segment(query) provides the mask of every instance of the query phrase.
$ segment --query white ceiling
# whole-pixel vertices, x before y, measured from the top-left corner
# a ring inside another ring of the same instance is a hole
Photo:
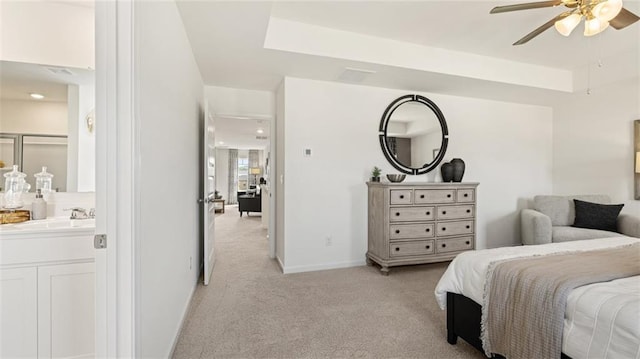
[[[216,117],[215,122],[215,131],[216,147],[220,148],[249,149],[264,149],[269,144],[270,128],[270,121],[266,120],[234,117]],[[264,136],[268,139],[256,139],[256,136]],[[257,132],[260,128],[264,132],[261,134]]]
[[[57,102],[67,102],[67,87],[70,84],[83,85],[93,85],[94,81],[94,72],[90,70],[71,68],[62,68],[50,66],[4,61],[0,61],[0,99],[7,100],[42,101]],[[29,93],[39,93],[46,97],[42,100],[36,100],[30,97]],[[69,71],[71,73],[53,73],[51,69],[58,71],[63,70]]]
[[[534,64],[539,68],[544,67],[573,71],[574,90],[583,90],[587,64],[602,59],[604,66],[591,75],[591,88],[612,81],[637,79],[640,54],[640,22],[619,31],[611,28],[592,38],[582,36],[580,27],[567,39],[551,29],[524,45],[515,47],[511,44],[562,11],[561,7],[489,15],[491,7],[514,2],[462,1],[375,2],[367,1],[341,2],[324,1],[302,2],[218,2],[179,1],[178,6],[205,84],[230,87],[273,91],[285,76],[336,81],[347,66],[377,71],[361,83],[366,85],[450,94],[545,105],[561,100],[566,93],[514,83],[507,83],[420,69],[395,66],[371,59],[357,62],[345,56],[322,56],[294,50],[283,51],[265,48],[265,40],[271,18],[283,19],[418,45],[430,50],[445,49],[469,55],[482,55],[494,60],[508,60],[519,66]],[[624,7],[640,15],[640,2],[627,0]],[[314,38],[304,38],[307,43],[314,43]],[[461,67],[469,64],[461,60]]]

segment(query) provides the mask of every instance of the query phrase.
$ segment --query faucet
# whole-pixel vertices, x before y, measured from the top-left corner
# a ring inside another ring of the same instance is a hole
[[[70,219],[90,219],[95,218],[95,209],[91,208],[89,212],[87,214],[87,210],[83,208],[77,207],[72,207],[74,208],[65,209],[65,211],[71,211]]]

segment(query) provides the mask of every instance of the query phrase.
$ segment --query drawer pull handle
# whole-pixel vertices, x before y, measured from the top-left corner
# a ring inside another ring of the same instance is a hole
[[[424,197],[424,195],[420,195],[420,198],[423,199]]]
[[[446,231],[446,227],[442,227],[442,231]]]
[[[427,249],[430,249],[430,246],[428,245],[424,247]]]
[[[396,212],[395,215],[398,216],[401,214],[398,212]]]
[[[447,194],[447,198],[451,198],[452,195],[451,194]]]
[[[397,247],[396,246],[395,251],[399,251],[400,249],[401,248]]]
[[[466,225],[466,228],[469,229],[470,227],[470,225]]]
[[[431,214],[430,213],[428,210],[426,213],[427,216]]]
[[[468,241],[464,242],[468,245],[470,244],[470,241]]]
[[[442,213],[443,215],[447,215],[445,214],[448,212],[444,211]]]
[[[404,198],[404,195],[400,195],[399,198],[402,199]]]
[[[395,233],[398,234],[400,233],[400,230],[395,230]]]
[[[471,210],[469,209],[466,210],[467,213],[471,213]]]
[[[430,232],[430,228],[426,228],[426,232]]]
[[[466,193],[465,192],[464,197],[468,197],[468,194]]]
[[[443,248],[447,246],[446,245],[444,242],[442,245]]]

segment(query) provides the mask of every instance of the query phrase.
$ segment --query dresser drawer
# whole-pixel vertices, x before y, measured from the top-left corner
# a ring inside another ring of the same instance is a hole
[[[412,190],[401,190],[397,189],[399,190],[390,190],[390,202],[392,205],[395,204],[411,204],[413,203],[412,198]]]
[[[436,243],[436,253],[442,253],[453,252],[458,251],[469,250],[473,249],[474,242],[473,237],[462,237],[460,238],[438,239]]]
[[[390,257],[395,257],[412,256],[430,254],[434,253],[434,240],[429,240],[427,241],[413,241],[396,243],[390,244]]]
[[[435,216],[435,207],[393,207],[389,209],[389,221],[392,222],[420,221],[434,220]]]
[[[415,189],[415,204],[428,203],[455,203],[455,190],[421,190]]]
[[[473,233],[474,221],[472,220],[468,220],[464,221],[444,222],[438,222],[437,227],[436,234],[439,236],[448,236],[465,234],[469,234]]]
[[[474,202],[475,200],[475,190],[473,189],[458,189],[457,192],[457,202],[461,203],[466,202]]]
[[[434,223],[429,223],[427,224],[400,224],[390,225],[390,239],[404,239],[419,238],[434,237]]]
[[[459,205],[455,206],[437,206],[437,218],[441,220],[458,219],[469,218],[473,218],[475,214],[473,205]]]

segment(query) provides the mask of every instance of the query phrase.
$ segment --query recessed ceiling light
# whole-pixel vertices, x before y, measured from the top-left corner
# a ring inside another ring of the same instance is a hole
[[[37,93],[31,93],[29,94],[32,98],[36,99],[41,100],[39,99],[44,99],[45,96],[41,94]]]
[[[259,134],[263,134],[264,132],[264,130],[260,128],[260,130],[259,128],[256,132]]]
[[[220,146],[221,145],[224,145],[224,141],[219,141]]]

